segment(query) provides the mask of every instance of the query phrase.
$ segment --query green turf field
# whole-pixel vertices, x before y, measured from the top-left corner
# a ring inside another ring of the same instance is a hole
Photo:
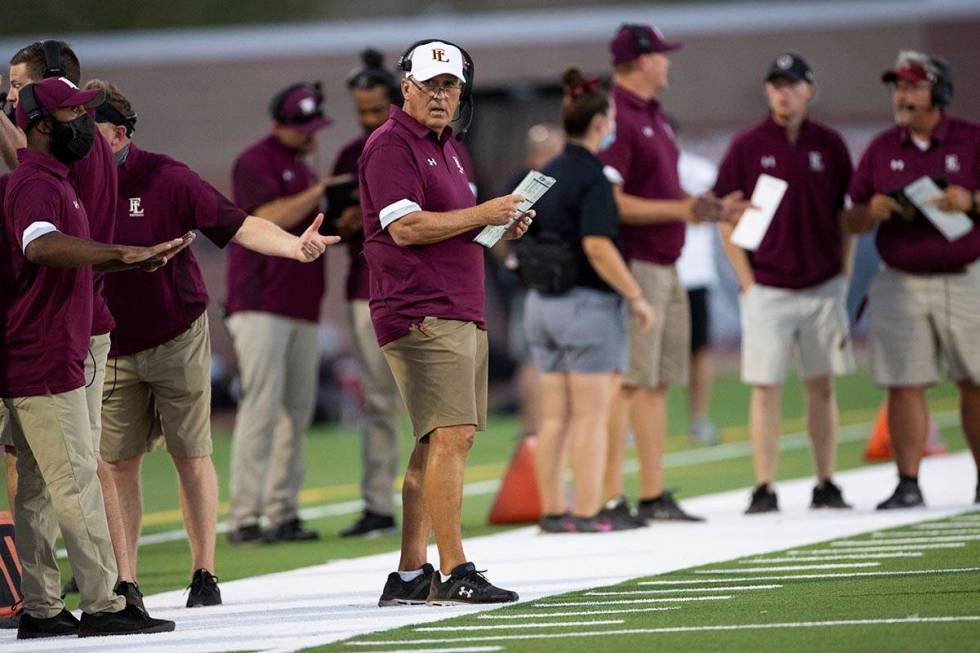
[[[943,519],[799,548],[688,569],[656,577],[634,579],[618,585],[565,594],[472,615],[359,637],[308,651],[356,651],[428,648],[435,650],[483,646],[483,650],[588,652],[597,650],[732,651],[980,651],[980,534],[980,511]],[[840,555],[852,543],[906,542],[948,532],[966,541],[952,548],[922,550],[914,557],[875,558],[875,566],[829,570],[780,570],[784,558],[799,558],[808,565],[815,558]]]
[[[745,445],[748,391],[732,373],[718,378],[713,391],[711,413],[723,433],[723,449],[690,449],[686,437],[684,394],[681,390],[671,390],[667,482],[682,497],[740,488],[753,485],[750,455]],[[324,541],[238,548],[227,545],[223,534],[218,537],[216,564],[219,578],[229,580],[308,566],[332,560],[397,550],[398,536],[352,541],[340,539],[336,534],[356,518],[355,511],[316,519],[308,523],[323,534]],[[301,500],[304,506],[338,504],[340,508],[359,497],[359,443],[356,431],[348,428],[315,428],[307,443],[307,475]],[[854,423],[849,440],[838,448],[838,469],[849,469],[863,464],[862,453],[870,422],[876,417],[883,393],[872,386],[865,371],[840,379],[837,385],[842,427]],[[146,456],[143,469],[145,512],[144,535],[182,528],[175,474],[168,456],[160,450]],[[181,588],[189,582],[191,560],[186,540],[141,546],[138,569],[140,585],[146,594]],[[519,426],[515,417],[491,416],[488,432],[480,434],[470,456],[466,483],[500,479],[512,451]],[[463,534],[468,537],[496,531],[484,521],[494,496],[487,490],[464,499]],[[779,478],[798,478],[812,473],[811,459],[803,438],[784,438],[784,446],[796,447],[782,453],[778,473]],[[790,380],[783,395],[784,434],[796,433],[804,428],[803,397],[796,380]],[[230,443],[228,432],[215,432],[214,460],[221,483],[221,520],[227,511],[227,477]],[[929,392],[933,414],[944,414],[948,422],[957,404],[955,386],[945,382]],[[960,428],[954,425],[942,430],[951,451],[965,447]],[[628,491],[635,493],[635,474],[628,474]],[[403,459],[411,442],[406,423]]]

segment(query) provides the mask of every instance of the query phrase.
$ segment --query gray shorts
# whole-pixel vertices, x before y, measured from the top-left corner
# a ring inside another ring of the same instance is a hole
[[[533,290],[527,294],[525,309],[525,330],[532,362],[541,373],[601,373],[620,372],[626,369],[628,361],[628,345],[625,309],[621,298],[613,293],[579,287],[560,295],[546,295]]]

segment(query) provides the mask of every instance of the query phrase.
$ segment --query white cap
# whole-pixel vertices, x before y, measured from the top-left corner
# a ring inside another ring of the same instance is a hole
[[[439,41],[435,41],[415,47],[410,54],[411,66],[411,71],[407,74],[419,81],[425,81],[433,78],[441,74],[450,74],[465,82],[463,67],[464,62],[462,54],[458,47]]]

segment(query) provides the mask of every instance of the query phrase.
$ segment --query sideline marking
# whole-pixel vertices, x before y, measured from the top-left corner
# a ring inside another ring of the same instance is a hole
[[[727,600],[734,597],[731,595],[721,595],[719,596],[681,597],[671,598],[660,598],[617,600],[609,600],[578,602],[572,602],[536,603],[531,607],[538,608],[561,607],[585,607],[599,605],[622,605],[667,602],[673,603],[678,602],[706,601],[717,600]]]
[[[480,646],[476,647],[446,648],[410,649],[399,649],[393,650],[389,649],[374,651],[369,651],[364,653],[491,653],[503,650],[503,646]]]
[[[798,550],[787,551],[787,555],[809,555],[820,551],[847,553],[870,552],[882,552],[916,550],[942,549],[961,548],[966,546],[966,542],[945,543],[909,544],[909,545],[891,542],[869,542],[869,545],[865,547],[855,547],[844,549],[824,549]]]
[[[569,622],[558,622],[519,624],[491,624],[480,626],[431,626],[417,627],[413,629],[416,632],[442,632],[465,631],[473,631],[507,629],[552,628],[559,628],[579,626],[617,625],[625,623],[623,619],[614,619],[612,620],[600,620]]]
[[[591,591],[584,593],[588,596],[601,596],[630,595],[664,593],[695,592],[716,592],[739,591],[746,591],[768,589],[777,589],[783,587],[781,584],[769,584],[767,585],[749,585],[726,587],[698,588],[661,589],[649,590],[609,591]]]
[[[348,646],[362,646],[445,643],[481,641],[575,638],[600,636],[696,632],[813,628],[866,625],[889,625],[935,623],[980,622],[980,615],[963,615],[961,616],[929,617],[914,617],[883,619],[866,619],[801,622],[717,625],[713,626],[688,626],[588,631],[549,634],[541,633],[443,639],[428,639],[387,641],[379,640],[360,642],[347,642]]]
[[[911,551],[906,552],[899,552],[871,553],[848,555],[799,556],[775,558],[744,560],[739,561],[740,564],[768,564],[802,562],[818,562],[832,560],[851,560],[872,559],[895,558],[906,558],[921,557],[923,552]]]
[[[632,608],[586,611],[556,612],[549,612],[499,615],[491,613],[478,615],[478,619],[491,620],[507,620],[536,618],[585,616],[615,614],[642,613],[659,611],[676,610],[680,609],[680,606],[659,606],[657,607]]]
[[[976,528],[966,529],[920,530],[913,532],[877,532],[871,534],[874,539],[887,540],[891,538],[910,537],[932,537],[951,536],[980,535],[980,527]]]
[[[693,573],[700,574],[751,573],[761,572],[794,571],[798,571],[814,569],[818,570],[827,569],[862,568],[881,566],[879,562],[863,562],[861,563],[839,563],[827,564],[805,565],[782,566],[751,568],[731,568],[704,570],[697,570]]]
[[[911,528],[918,530],[928,530],[935,529],[939,530],[954,529],[962,529],[966,528],[971,529],[980,529],[980,522],[976,522],[975,526],[973,522],[961,522],[963,521],[954,523],[953,522],[925,523],[914,524]]]
[[[937,569],[894,571],[861,572],[839,573],[802,574],[775,576],[759,576],[735,578],[641,581],[636,584],[641,585],[688,584],[708,583],[748,582],[778,580],[793,580],[839,578],[860,577],[893,576],[934,574],[955,573],[969,573],[980,572],[980,567],[968,567],[967,568]]]
[[[832,542],[831,546],[844,548],[849,547],[885,544],[897,545],[898,544],[921,544],[944,543],[956,543],[970,541],[980,540],[980,535],[974,536],[959,536],[908,538],[898,538],[890,539],[885,542],[881,540],[845,540]]]

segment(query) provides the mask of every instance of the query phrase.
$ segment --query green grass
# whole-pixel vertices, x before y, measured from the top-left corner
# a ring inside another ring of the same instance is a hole
[[[926,549],[921,557],[877,559],[881,564],[870,571],[896,572],[896,575],[837,578],[777,579],[770,581],[726,581],[723,585],[782,584],[779,589],[730,592],[731,600],[677,603],[677,609],[640,613],[534,618],[526,621],[557,624],[552,628],[416,632],[412,626],[351,639],[307,651],[327,652],[419,647],[433,648],[502,645],[506,651],[535,652],[560,650],[569,653],[613,650],[632,651],[774,651],[980,651],[980,621],[932,623],[827,625],[802,628],[760,628],[696,630],[709,627],[815,622],[968,616],[980,618],[980,542],[973,540],[960,549]],[[606,591],[660,590],[681,587],[710,587],[705,578],[750,578],[806,574],[811,572],[758,572],[730,575],[697,573],[741,566],[754,567],[751,561],[784,556],[772,553],[688,569],[656,577],[635,579],[602,589]],[[568,611],[630,608],[630,605],[598,606],[595,601],[629,598],[635,595],[614,597],[589,594],[593,589],[494,610],[493,621],[470,615],[425,625],[452,628],[522,623],[498,617],[559,610],[545,606],[550,603],[581,602],[591,605]],[[622,620],[621,624],[561,627],[561,621]],[[648,580],[673,580],[698,581],[689,585],[639,585]],[[666,629],[686,628],[683,632],[608,633],[603,631]],[[900,574],[911,570],[974,569],[957,573]],[[838,550],[826,542],[794,550],[808,552]],[[593,636],[546,638],[568,632],[595,632]],[[667,591],[652,595],[660,598],[692,595]],[[918,530],[908,525],[887,532],[914,533]],[[869,534],[857,538],[874,541]]]
[[[315,519],[308,523],[325,536],[321,542],[242,548],[229,547],[222,536],[217,537],[216,570],[222,581],[303,567],[333,560],[397,550],[398,536],[356,541],[343,540],[336,534],[354,520],[354,514]],[[354,500],[359,497],[359,438],[355,429],[317,427],[312,430],[306,448],[307,469],[302,501],[305,507]],[[162,450],[146,455],[143,468],[145,512],[144,534],[181,528],[175,472],[169,458]],[[750,457],[746,455],[738,459],[696,463],[667,469],[667,482],[682,497],[748,487],[754,484]],[[182,588],[189,582],[191,559],[186,540],[145,546],[140,549],[138,576],[145,594]],[[492,415],[488,431],[479,435],[468,461],[467,482],[500,479],[510,457],[519,427],[515,417]],[[727,442],[745,441],[749,390],[733,374],[718,377],[712,396],[711,414]],[[883,393],[872,386],[865,371],[840,379],[837,384],[842,424],[869,422],[876,417]],[[493,497],[488,494],[465,498],[462,525],[465,538],[500,531],[485,522]],[[682,390],[672,389],[669,398],[668,452],[687,450],[685,397]],[[804,400],[797,381],[790,380],[783,395],[784,433],[803,431]],[[782,453],[777,474],[780,479],[799,478],[813,473],[809,451],[804,448]],[[221,482],[222,520],[226,511],[230,437],[227,431],[214,432],[214,462]],[[863,465],[863,442],[841,442],[838,451],[838,469],[848,469]],[[949,410],[956,407],[956,387],[947,383],[931,389],[929,396],[933,410]],[[951,451],[965,447],[959,427],[942,431]],[[402,451],[403,464],[412,443],[405,421]],[[637,490],[635,474],[627,475],[627,490],[634,498]],[[67,575],[67,563],[63,560],[63,573]]]

